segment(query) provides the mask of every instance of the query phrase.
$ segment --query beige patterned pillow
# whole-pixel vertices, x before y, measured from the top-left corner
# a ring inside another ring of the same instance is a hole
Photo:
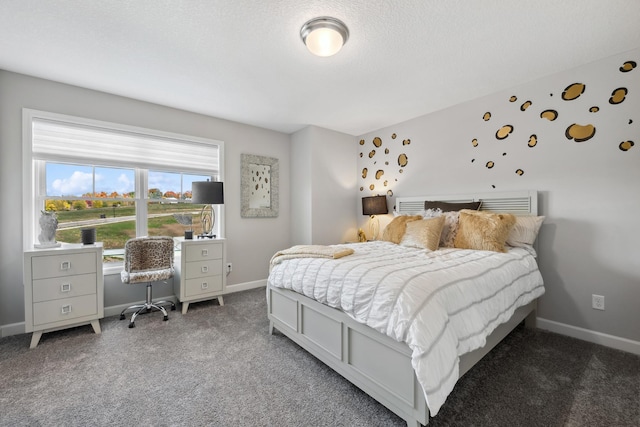
[[[403,237],[405,233],[406,228],[406,224],[411,221],[422,220],[422,215],[400,215],[402,216],[395,217],[385,228],[382,236],[382,240],[392,242],[396,244],[399,244]]]
[[[544,216],[517,216],[515,224],[506,241],[509,246],[516,247],[531,247],[535,241],[542,224],[545,218]]]
[[[439,217],[413,221],[406,223],[406,231],[400,243],[401,246],[414,247],[433,251],[438,248],[440,240],[440,236],[444,225],[445,219],[444,215]]]
[[[458,229],[454,242],[454,247],[464,249],[486,250],[500,252],[506,252],[505,247],[505,243],[508,236],[516,221],[515,215],[509,214],[503,214],[480,211],[466,210],[460,210]]]

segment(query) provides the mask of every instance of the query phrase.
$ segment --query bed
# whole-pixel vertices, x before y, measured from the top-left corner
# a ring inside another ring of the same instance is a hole
[[[427,425],[430,414],[436,415],[456,381],[470,369],[517,325],[524,321],[530,327],[535,325],[536,300],[544,291],[533,248],[523,247],[510,248],[507,253],[446,248],[433,251],[405,247],[387,242],[375,242],[337,245],[340,249],[353,250],[353,254],[335,259],[324,257],[290,257],[272,265],[267,287],[268,316],[271,334],[275,328],[405,420],[408,426]],[[396,215],[424,214],[426,200],[459,203],[481,201],[480,210],[505,213],[530,218],[537,215],[537,191],[464,195],[443,195],[416,197],[397,197]],[[425,276],[446,278],[446,287],[422,281]],[[462,269],[463,279],[451,276],[456,269]],[[472,302],[464,302],[468,293]]]

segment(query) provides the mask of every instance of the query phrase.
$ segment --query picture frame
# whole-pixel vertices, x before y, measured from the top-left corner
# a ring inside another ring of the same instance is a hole
[[[241,217],[246,218],[258,218],[277,217],[279,213],[279,162],[277,158],[248,154],[241,154]]]

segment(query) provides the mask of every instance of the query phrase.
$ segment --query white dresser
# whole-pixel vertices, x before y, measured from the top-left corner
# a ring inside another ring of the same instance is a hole
[[[180,240],[181,249],[179,253],[180,260],[176,260],[174,282],[174,292],[182,304],[182,314],[186,314],[190,302],[195,302],[217,298],[220,305],[224,305],[223,296],[226,290],[226,281],[225,262],[226,256],[225,239],[200,239],[188,240]]]
[[[36,348],[43,333],[90,323],[97,334],[101,332],[99,319],[104,317],[104,286],[102,266],[103,243],[88,245],[63,243],[60,247],[48,249],[34,249],[24,252],[25,329],[25,333],[33,332],[30,348]]]

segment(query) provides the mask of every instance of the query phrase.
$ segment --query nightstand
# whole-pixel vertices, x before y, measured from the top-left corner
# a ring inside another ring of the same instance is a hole
[[[200,239],[188,240],[180,240],[180,261],[175,263],[174,292],[182,304],[182,314],[186,314],[190,303],[217,298],[221,306],[224,305],[223,296],[226,290],[226,281],[225,262],[226,256],[225,239]]]
[[[101,333],[99,319],[104,318],[104,288],[102,264],[103,243],[88,245],[63,243],[60,247],[48,249],[34,249],[24,252],[25,329],[25,333],[33,332],[30,348],[36,348],[43,333],[90,323],[96,335]]]

